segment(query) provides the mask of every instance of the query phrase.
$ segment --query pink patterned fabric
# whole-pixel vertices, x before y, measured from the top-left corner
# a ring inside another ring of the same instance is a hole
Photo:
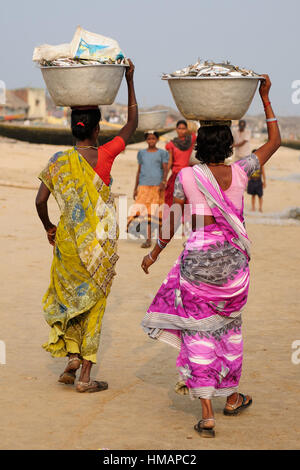
[[[206,165],[196,165],[193,169],[193,176],[199,192],[203,194],[216,222],[191,233],[181,254],[158,291],[141,324],[150,337],[166,342],[180,349],[176,364],[180,374],[189,390],[191,397],[210,398],[214,396],[229,396],[237,390],[242,370],[243,344],[241,329],[242,320],[241,313],[247,302],[249,283],[249,273],[250,243],[245,229],[242,211],[243,202],[238,209],[220,188],[209,169]],[[242,163],[235,173],[242,171],[246,174],[257,166],[257,158],[254,154],[248,161]]]

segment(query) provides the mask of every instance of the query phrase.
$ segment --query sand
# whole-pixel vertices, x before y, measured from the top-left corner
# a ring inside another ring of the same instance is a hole
[[[34,201],[38,183],[36,176],[53,153],[63,147],[30,144],[2,139],[0,143],[0,210],[1,230],[0,339],[6,343],[6,364],[0,364],[0,390],[1,410],[0,449],[280,449],[299,449],[300,427],[299,391],[300,387],[300,366],[292,363],[292,342],[300,339],[299,299],[300,227],[251,223],[250,217],[247,224],[249,234],[253,242],[251,266],[251,283],[248,303],[244,315],[243,331],[245,344],[244,364],[240,390],[253,396],[253,407],[238,417],[225,417],[222,413],[224,399],[214,399],[216,423],[216,439],[202,440],[192,428],[201,416],[200,402],[176,394],[173,389],[178,376],[175,367],[176,350],[167,345],[148,339],[140,327],[140,323],[150,302],[182,248],[181,240],[173,241],[147,276],[141,271],[140,264],[144,252],[136,241],[120,240],[119,245],[120,260],[104,319],[98,365],[93,369],[93,377],[109,381],[109,390],[94,394],[77,394],[73,387],[58,384],[57,379],[65,364],[65,359],[54,359],[40,347],[48,335],[48,327],[43,318],[41,299],[48,285],[52,249],[48,243],[42,226],[35,212]],[[264,201],[264,211],[275,212],[299,205],[300,183],[268,179],[299,172],[300,164],[297,151],[281,148],[266,167],[268,181]],[[132,195],[136,169],[136,149],[142,145],[134,145],[119,157],[113,169],[114,192]],[[57,222],[59,214],[54,199],[50,198],[51,221]],[[245,206],[249,210],[249,197]]]

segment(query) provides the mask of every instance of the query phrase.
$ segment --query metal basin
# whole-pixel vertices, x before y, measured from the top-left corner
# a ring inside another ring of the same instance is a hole
[[[97,65],[90,65],[63,67],[55,66],[41,67],[42,74],[51,98],[57,106],[73,106],[96,105],[109,105],[113,103],[118,92],[124,73],[126,65],[120,65],[101,64]]]
[[[257,77],[173,77],[167,79],[175,102],[180,112],[186,119],[197,120],[237,120],[242,118],[247,111],[251,103],[257,87],[258,83],[261,78]]]
[[[154,130],[161,129],[165,127],[165,123],[168,111],[166,110],[156,110],[158,111],[153,111],[139,112],[138,121],[138,129],[141,130]]]

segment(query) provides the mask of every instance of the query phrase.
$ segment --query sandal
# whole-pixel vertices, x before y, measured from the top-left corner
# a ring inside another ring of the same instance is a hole
[[[88,393],[99,392],[108,389],[108,383],[103,381],[96,381],[84,382],[78,381],[76,387],[77,392],[81,393],[88,392]]]
[[[76,377],[76,372],[63,372],[59,377],[58,382],[61,383],[73,385],[75,381]]]
[[[68,360],[67,366],[68,366],[75,362],[79,363],[77,367],[72,368],[68,371],[63,372],[59,377],[58,382],[61,383],[73,385],[75,381],[76,377],[76,372],[77,370],[80,366],[82,361],[77,357],[74,357]]]
[[[232,408],[232,410],[229,410],[225,407],[223,411],[224,415],[230,416],[237,415],[244,409],[248,407],[252,404],[252,398],[248,396],[243,395],[242,393],[238,393],[238,397],[236,403],[233,405],[226,403],[226,406],[228,406]],[[239,401],[240,397],[242,397],[242,402],[240,406],[237,406],[237,405]],[[247,396],[249,399],[247,403],[246,402]]]
[[[209,418],[207,419],[203,419],[198,422],[194,427],[194,430],[200,434],[202,438],[213,438],[215,437],[215,433],[214,426],[212,427],[205,427],[204,424],[205,422],[210,421],[214,421],[215,424],[215,419],[213,418]]]
[[[151,242],[150,240],[146,240],[141,246],[141,248],[150,248],[151,246]]]

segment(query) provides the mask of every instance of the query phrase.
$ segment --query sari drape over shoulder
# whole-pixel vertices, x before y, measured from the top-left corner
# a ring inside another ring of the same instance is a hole
[[[49,287],[43,298],[43,307],[46,321],[51,328],[48,342],[42,346],[54,356],[61,357],[71,353],[78,353],[83,358],[95,362],[99,343],[102,317],[115,272],[115,265],[118,259],[117,250],[118,229],[114,201],[110,189],[100,178],[89,164],[73,147],[68,151],[56,153],[49,161],[45,169],[40,173],[39,178],[48,188],[54,196],[60,208],[61,216],[57,227]]]

